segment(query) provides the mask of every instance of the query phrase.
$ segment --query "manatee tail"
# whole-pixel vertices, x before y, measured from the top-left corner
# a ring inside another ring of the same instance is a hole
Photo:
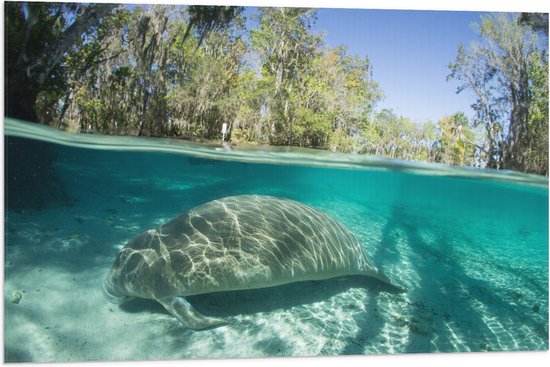
[[[217,318],[213,318],[205,316],[195,310],[188,301],[181,297],[164,297],[166,298],[157,299],[165,308],[169,312],[185,326],[194,330],[204,330],[219,327],[227,324],[227,321]]]
[[[388,287],[388,290],[393,293],[403,293],[407,292],[406,288],[403,287],[394,283],[385,275],[379,271],[375,272],[377,273],[372,273],[364,274],[370,277],[374,278],[378,280]]]

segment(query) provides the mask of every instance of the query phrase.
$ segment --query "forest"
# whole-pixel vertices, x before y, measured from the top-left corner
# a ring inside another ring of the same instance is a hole
[[[316,10],[300,8],[261,8],[254,14],[256,27],[248,30],[243,7],[154,5],[146,6],[82,3],[35,3],[5,2],[5,107],[7,116],[40,123],[73,132],[177,138],[196,140],[220,141],[222,124],[227,123],[231,143],[295,146],[457,165],[505,169],[548,175],[548,13],[493,14],[482,17],[477,27],[479,43],[457,46],[456,60],[449,60],[449,78],[460,83],[459,93],[468,89],[476,98],[472,100],[473,118],[467,118],[465,113],[452,113],[434,122],[419,124],[388,109],[377,108],[385,93],[373,78],[373,66],[368,59],[349,53],[345,46],[329,47],[322,36],[311,31],[316,19]]]

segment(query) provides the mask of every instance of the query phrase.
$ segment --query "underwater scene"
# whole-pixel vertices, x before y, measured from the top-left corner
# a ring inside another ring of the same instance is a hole
[[[456,352],[548,350],[548,179],[540,176],[424,164],[306,150],[195,144],[171,140],[69,134],[43,126],[5,119],[4,317],[4,362],[48,362],[156,360],[255,357],[361,355]]]

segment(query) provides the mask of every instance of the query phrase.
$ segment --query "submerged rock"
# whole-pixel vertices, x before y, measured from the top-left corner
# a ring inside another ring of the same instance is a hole
[[[22,298],[22,293],[20,291],[16,290],[17,291],[13,291],[11,297],[11,303],[15,304],[19,304]]]

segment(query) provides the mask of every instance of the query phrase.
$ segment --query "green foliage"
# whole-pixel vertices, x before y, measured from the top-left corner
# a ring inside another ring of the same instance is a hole
[[[463,114],[456,114],[452,116],[447,116],[439,120],[438,125],[439,138],[437,142],[437,147],[435,161],[451,165],[457,165],[468,166],[474,164],[475,146],[473,142],[475,138],[474,132],[470,130],[466,116]]]
[[[255,74],[253,70],[245,70],[239,77],[236,89],[233,93],[238,101],[240,101],[239,106],[233,124],[233,128],[230,133],[230,137],[237,142],[241,142],[245,141],[249,142],[268,143],[266,130],[267,131],[265,120],[262,116],[262,105],[267,92],[265,83],[261,83],[259,78]]]
[[[189,18],[190,18],[187,30],[182,40],[185,40],[189,34],[189,32],[194,25],[197,30],[197,35],[199,39],[198,45],[200,45],[207,34],[215,30],[222,31],[222,30],[230,27],[232,22],[239,17],[243,10],[243,7],[225,6],[196,6],[189,6],[188,10]]]
[[[56,117],[50,113],[57,99],[61,97],[68,88],[67,73],[63,60],[75,45],[84,45],[86,39],[96,37],[99,23],[117,6],[112,4],[43,3],[8,2],[6,6],[5,20],[6,26],[6,90],[6,113],[10,116],[31,121],[51,120]],[[89,66],[85,62],[81,69]]]
[[[186,9],[156,5],[148,8],[136,7],[130,11],[123,8],[102,22],[95,36],[76,46],[65,62],[72,85],[64,100],[59,101],[58,110],[63,111],[57,118],[66,128],[73,130],[95,131],[106,133],[157,136],[182,135],[217,139],[222,121],[231,123],[238,110],[237,98],[230,92],[236,88],[246,47],[238,33],[242,27],[242,21],[235,19],[229,24],[230,17],[238,17],[238,11],[233,8],[223,10],[219,23],[214,24],[207,20],[217,19],[216,11],[210,8],[203,12],[197,7],[188,7],[190,21],[198,28],[197,32],[190,33],[191,24],[185,20]],[[91,66],[83,70],[78,65],[78,60],[87,60]]]
[[[34,106],[38,92],[39,86],[35,78],[27,78],[27,71],[41,67],[36,62],[47,49],[48,45],[53,43],[62,33],[66,27],[66,21],[62,14],[76,11],[75,5],[54,3],[31,3],[5,2],[5,24],[6,40],[5,44],[6,70],[5,80],[6,102],[6,111],[8,115],[20,118],[36,121],[36,112],[31,108],[20,108],[24,105]],[[59,77],[61,70],[57,67],[43,89],[45,93],[42,98],[46,104],[52,99],[58,98],[65,85],[63,78]]]
[[[548,116],[539,113],[548,99],[541,90],[548,89],[547,83],[541,75],[544,70],[543,53],[539,48],[537,36],[531,28],[524,24],[530,24],[530,17],[520,20],[517,15],[500,14],[482,17],[482,23],[476,27],[482,42],[472,44],[468,50],[463,45],[459,47],[455,62],[450,64],[451,77],[462,83],[457,92],[468,89],[474,92],[476,100],[473,106],[476,113],[475,125],[484,125],[486,133],[484,151],[487,161],[487,166],[493,168],[505,168],[546,174],[548,149],[544,142],[545,138],[540,137],[548,126]],[[540,116],[534,120],[533,114]]]
[[[361,137],[361,153],[384,156],[391,158],[414,160],[423,160],[425,161],[434,160],[434,151],[433,147],[436,137],[434,133],[435,129],[432,123],[419,124],[413,123],[409,119],[397,116],[392,110],[384,109],[375,116],[363,126]]]
[[[203,43],[201,47],[194,52],[194,61],[185,74],[180,75],[175,81],[175,86],[167,96],[171,116],[175,119],[173,123],[188,134],[213,139],[221,138],[221,126],[224,122],[231,126],[239,110],[239,102],[238,95],[232,92],[238,87],[242,65],[240,61],[246,51],[246,46],[240,36],[235,36],[236,29],[226,29],[223,34],[214,30]]]
[[[266,91],[261,109],[265,110],[265,122],[269,127],[267,131],[269,142],[276,145],[307,145],[308,138],[300,136],[308,130],[303,128],[303,123],[297,123],[296,119],[299,110],[303,109],[303,77],[309,68],[311,59],[315,57],[321,41],[320,37],[308,33],[315,14],[312,9],[292,8],[262,8],[259,15],[259,28],[250,32],[250,39],[253,50],[258,54],[261,64],[261,88]],[[300,115],[307,116],[303,110]]]
[[[261,119],[271,144],[282,145],[294,145],[328,149],[339,151],[351,151],[355,149],[354,136],[359,133],[359,126],[372,112],[381,95],[377,84],[372,81],[369,59],[362,60],[355,56],[348,56],[344,47],[333,49],[322,45],[322,37],[308,33],[316,13],[310,9],[280,9],[268,8],[262,10],[259,19],[259,28],[251,32],[251,43],[254,50],[258,53],[261,63],[260,89],[264,91],[260,109],[265,112]]]
[[[533,172],[548,175],[548,158],[549,154],[548,149],[549,144],[548,139],[549,135],[548,126],[549,97],[548,78],[549,73],[548,68],[548,59],[542,55],[536,55],[530,64],[528,72],[532,81],[530,98],[528,127],[529,137],[528,141],[529,143],[526,154],[528,158],[525,165],[524,169],[529,172]]]
[[[330,135],[328,143],[328,149],[345,153],[357,153],[360,148],[360,144],[356,138],[347,134],[342,130],[336,130]]]
[[[548,31],[549,13],[522,13],[517,21],[521,24],[526,25],[536,32],[541,32],[548,37]]]

